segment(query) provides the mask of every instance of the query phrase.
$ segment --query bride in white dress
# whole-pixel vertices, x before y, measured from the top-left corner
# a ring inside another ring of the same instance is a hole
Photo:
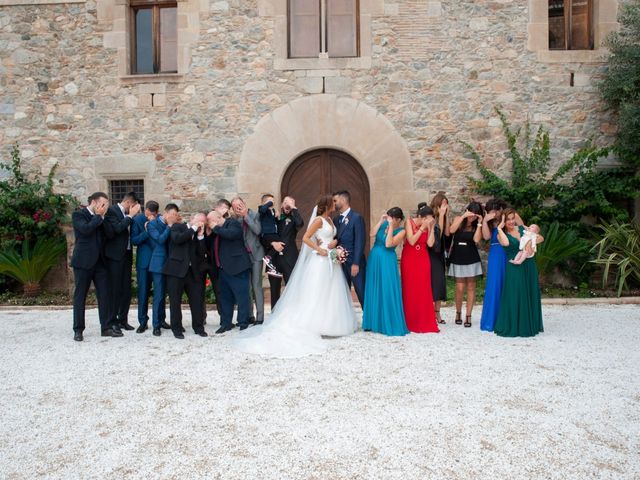
[[[291,358],[320,353],[326,350],[329,342],[321,337],[335,337],[353,334],[357,328],[357,323],[351,295],[340,265],[333,263],[329,256],[330,244],[335,237],[336,229],[330,216],[334,209],[332,197],[327,195],[320,198],[303,239],[304,244],[289,281],[272,314],[266,318],[264,324],[241,333],[234,341],[234,346],[243,352],[281,358]]]

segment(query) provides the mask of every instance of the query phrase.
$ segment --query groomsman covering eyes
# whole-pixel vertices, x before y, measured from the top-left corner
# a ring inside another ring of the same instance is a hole
[[[147,230],[152,251],[149,266],[149,271],[152,278],[153,288],[152,320],[153,330],[153,336],[161,336],[161,328],[168,329],[172,328],[166,322],[166,308],[165,304],[166,280],[163,270],[167,259],[167,252],[170,234],[170,227],[179,220],[179,209],[176,204],[170,203],[166,205],[163,215],[159,215],[147,224]]]
[[[132,248],[130,230],[132,223],[132,218],[140,212],[140,205],[134,192],[130,192],[124,196],[120,203],[110,206],[105,216],[104,229],[107,239],[105,247],[105,256],[107,260],[107,268],[109,276],[110,302],[110,327],[117,332],[121,332],[121,328],[128,330],[134,329],[128,322],[128,315],[131,299],[132,259]]]
[[[85,328],[85,317],[86,299],[91,283],[95,285],[102,336],[119,337],[123,335],[109,328],[109,315],[108,278],[104,254],[104,231],[103,227],[104,217],[108,207],[108,198],[106,194],[101,192],[95,192],[88,199],[88,206],[77,210],[72,214],[72,218],[75,240],[71,262],[74,272],[73,319],[74,341],[83,341],[83,332]]]
[[[179,222],[174,223],[171,227],[168,255],[163,271],[166,276],[167,287],[170,303],[170,316],[171,328],[175,337],[179,339],[184,339],[181,308],[182,292],[186,293],[191,313],[193,330],[198,335],[204,337],[208,336],[204,328],[203,303],[204,276],[208,268],[206,256],[205,235],[205,229],[206,216],[203,212],[192,215],[189,225]]]

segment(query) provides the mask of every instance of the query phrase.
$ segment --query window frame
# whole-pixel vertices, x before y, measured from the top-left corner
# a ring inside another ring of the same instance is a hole
[[[549,40],[548,43],[548,51],[587,51],[595,49],[594,34],[594,0],[587,0],[587,20],[588,38],[589,48],[572,48],[573,39],[572,35],[573,31],[573,4],[575,0],[563,0],[564,8],[564,48],[552,48]],[[550,2],[559,0],[547,0],[547,11],[550,11]]]
[[[163,8],[176,8],[176,39],[178,32],[178,4],[176,0],[130,0],[129,7],[131,13],[130,18],[130,71],[131,75],[155,75],[174,74],[178,73],[178,61],[177,56],[178,52],[176,50],[176,70],[169,70],[165,71],[161,70],[161,37],[160,22],[161,16],[159,11]],[[153,56],[153,72],[137,72],[136,16],[136,12],[142,9],[152,9],[152,34]]]
[[[143,205],[144,205],[145,191],[145,178],[112,178],[108,180],[108,194],[113,204],[121,201],[125,194],[131,191],[134,191]]]
[[[329,16],[327,13],[327,0],[317,0],[320,19],[319,23],[320,27],[318,32],[320,49],[316,57],[300,57],[291,55],[291,44],[292,40],[291,31],[291,22],[292,18],[291,9],[292,0],[287,0],[286,9],[287,33],[287,59],[296,60],[303,60],[319,58],[331,58],[335,59],[339,58],[352,59],[361,57],[361,43],[360,34],[361,28],[360,19],[361,15],[360,0],[353,0],[355,4],[355,55],[351,56],[328,56],[328,41],[327,41]]]

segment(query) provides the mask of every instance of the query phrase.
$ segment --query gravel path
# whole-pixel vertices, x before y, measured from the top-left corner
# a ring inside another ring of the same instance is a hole
[[[333,479],[376,478],[526,479],[640,478],[640,307],[634,306],[543,306],[546,332],[533,339],[505,339],[479,331],[479,309],[474,314],[474,327],[468,330],[453,324],[453,309],[442,309],[449,322],[439,335],[411,335],[398,339],[362,332],[333,342],[327,354],[295,360],[267,360],[238,353],[229,346],[235,331],[223,337],[198,338],[190,330],[182,342],[165,333],[161,338],[127,332],[124,339],[100,338],[96,310],[89,311],[84,343],[72,342],[71,311],[0,311],[3,334],[0,338],[0,478],[85,478],[118,479],[126,478]],[[207,329],[213,331],[214,313]]]

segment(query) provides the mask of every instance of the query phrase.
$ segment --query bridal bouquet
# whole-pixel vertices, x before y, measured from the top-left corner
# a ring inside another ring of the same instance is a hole
[[[332,262],[336,264],[343,264],[347,261],[348,254],[347,250],[342,247],[343,246],[339,246],[329,251],[329,257]]]

